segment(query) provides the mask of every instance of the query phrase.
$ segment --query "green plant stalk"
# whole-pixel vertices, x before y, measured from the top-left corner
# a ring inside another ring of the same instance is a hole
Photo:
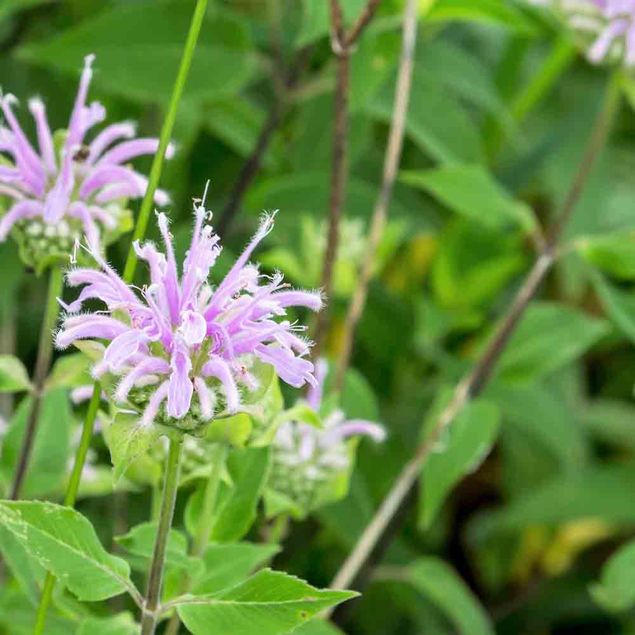
[[[42,323],[33,378],[32,400],[28,415],[20,452],[9,497],[14,501],[20,498],[36,438],[44,391],[44,385],[50,369],[53,352],[54,342],[52,333],[55,328],[58,319],[59,309],[58,297],[62,294],[64,276],[61,266],[55,266],[50,269],[47,297],[44,316]]]
[[[169,449],[166,464],[161,510],[150,570],[145,600],[142,610],[141,625],[141,635],[154,635],[158,619],[158,611],[160,603],[166,552],[168,538],[172,523],[179,481],[179,474],[182,451],[183,438],[181,434],[175,434],[170,439]]]
[[[227,451],[225,444],[219,443],[214,446],[210,460],[211,470],[205,486],[197,531],[193,541],[190,555],[195,558],[201,558],[208,544],[215,519],[213,513],[217,503],[219,489],[225,463]],[[177,635],[180,625],[180,619],[176,610],[171,618],[165,631],[165,635]],[[183,579],[181,587],[181,595],[189,592],[191,585],[191,578],[186,574]]]
[[[131,282],[136,271],[137,259],[134,249],[134,241],[144,239],[155,193],[159,183],[167,149],[173,130],[179,103],[183,93],[207,7],[207,0],[197,0],[172,94],[160,134],[159,146],[152,163],[147,189],[143,198],[125,265],[123,278],[125,282]],[[74,506],[97,413],[101,392],[100,382],[95,382],[91,399],[83,424],[81,442],[76,454],[72,474],[66,490],[65,499],[67,505]],[[38,619],[33,635],[41,635],[44,631],[44,622],[56,580],[48,573],[38,608]]]

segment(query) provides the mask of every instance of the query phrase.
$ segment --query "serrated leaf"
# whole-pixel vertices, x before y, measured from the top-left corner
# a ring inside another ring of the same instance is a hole
[[[495,404],[482,400],[477,400],[467,405],[457,416],[443,435],[434,451],[429,457],[423,468],[421,475],[422,493],[420,515],[420,521],[425,528],[429,527],[452,488],[466,475],[478,468],[489,452],[497,438],[500,422],[500,413]]]
[[[104,431],[104,436],[108,445],[114,470],[113,475],[114,482],[117,483],[134,461],[148,451],[154,444],[160,436],[158,429],[154,425],[148,426],[141,425],[139,414],[118,412],[112,422]]]
[[[96,54],[94,82],[109,91],[142,102],[167,101],[175,78],[192,11],[188,4],[180,2],[161,2],[150,11],[151,4],[142,2],[115,5],[64,31],[53,31],[54,35],[48,40],[29,43],[17,51],[20,57],[30,62],[54,68],[77,75],[82,59],[87,52]],[[249,38],[246,27],[240,20],[226,16],[218,12],[209,12],[203,24],[199,41],[185,89],[185,95],[191,101],[233,94],[250,79],[255,69],[256,59],[248,48]],[[209,60],[214,60],[214,73],[209,73]]]
[[[30,390],[32,386],[25,367],[17,357],[10,355],[0,355],[0,393],[12,393]]]
[[[596,601],[609,611],[617,612],[627,610],[635,604],[635,541],[630,541],[615,552],[602,568],[601,578],[600,582],[592,585],[590,589],[592,595]]]
[[[413,172],[403,172],[400,177],[401,181],[409,185],[423,189],[436,198],[451,210],[492,229],[502,229],[508,226],[517,225],[528,231],[534,227],[533,214],[526,204],[517,201],[501,187],[483,166],[475,165],[452,165],[429,170]]]
[[[242,542],[238,543],[215,544],[208,547],[203,558],[205,570],[193,589],[196,595],[213,593],[234,586],[246,578],[258,567],[268,562],[281,548],[277,545]]]
[[[244,582],[227,590],[212,595],[188,598],[186,603],[179,604],[177,610],[184,624],[195,635],[207,635],[211,632],[228,633],[235,635],[252,635],[256,632],[260,635],[283,635],[294,629],[319,612],[336,605],[358,594],[348,591],[318,590],[301,580],[283,573],[269,570],[263,570]]]
[[[99,601],[118,595],[133,588],[127,563],[123,560],[107,553],[99,541],[93,527],[85,517],[73,509],[45,502],[15,501],[0,501],[0,519],[3,525],[45,569],[51,571],[62,584],[83,601]]]
[[[495,631],[486,612],[464,582],[451,567],[438,558],[429,557],[419,559],[413,564],[407,567],[407,578],[415,588],[427,597],[449,620],[460,635],[494,635]]]

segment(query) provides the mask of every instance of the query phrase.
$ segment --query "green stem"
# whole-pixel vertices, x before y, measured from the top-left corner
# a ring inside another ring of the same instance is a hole
[[[133,235],[133,242],[142,239],[145,235],[149,219],[153,206],[153,199],[160,180],[166,151],[171,138],[179,103],[181,99],[189,72],[207,6],[207,0],[198,0],[193,14],[180,65],[165,119],[160,135],[159,146],[152,165],[149,177],[148,188],[142,202]],[[124,280],[128,282],[133,280],[138,258],[132,246],[128,253],[123,276]]]
[[[52,333],[55,328],[59,313],[59,304],[57,299],[62,294],[64,277],[61,267],[55,266],[50,271],[47,298],[40,336],[33,378],[33,389],[32,398],[19,457],[9,497],[14,501],[20,498],[37,434],[44,391],[44,386],[51,364],[53,352],[53,337]]]
[[[179,435],[171,438],[167,457],[161,509],[148,582],[144,605],[142,610],[141,627],[141,635],[154,635],[158,618],[158,612],[161,595],[165,558],[168,538],[172,523],[178,487],[183,438]]]
[[[214,521],[214,511],[217,501],[219,488],[225,463],[227,450],[225,444],[218,444],[213,447],[213,453],[210,458],[211,470],[205,486],[197,531],[192,545],[191,556],[195,558],[202,558],[209,541]],[[175,610],[165,631],[165,635],[177,635],[180,625],[180,619]],[[181,594],[187,593],[191,586],[191,580],[187,574],[183,578],[181,589]]]
[[[166,150],[172,134],[180,100],[182,96],[207,7],[207,0],[197,0],[172,93],[165,119],[160,134],[159,148],[153,159],[147,188],[141,204],[124,271],[124,281],[131,282],[134,276],[137,260],[133,245],[135,240],[141,240],[145,235],[155,193],[159,183],[163,167]],[[97,412],[101,390],[100,382],[95,382],[90,406],[87,411],[82,430],[82,441],[76,455],[74,466],[65,499],[70,507],[74,505]],[[47,578],[38,609],[38,615],[42,616],[42,625],[39,630],[34,630],[34,635],[40,635],[43,631],[43,624],[53,591],[47,592],[48,586],[54,586],[54,582],[49,582]]]

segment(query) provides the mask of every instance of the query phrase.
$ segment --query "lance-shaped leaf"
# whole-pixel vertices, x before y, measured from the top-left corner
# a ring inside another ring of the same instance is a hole
[[[415,588],[431,600],[452,623],[459,635],[494,635],[494,629],[485,611],[468,587],[452,568],[441,560],[433,557],[427,557],[418,560],[407,568],[407,578]]]
[[[619,549],[607,562],[602,569],[601,582],[593,585],[590,590],[595,600],[609,611],[623,611],[635,605],[635,541],[630,541]]]
[[[122,613],[114,616],[102,618],[91,617],[83,620],[77,630],[76,635],[136,635],[139,631],[139,627],[130,613]]]
[[[263,570],[242,583],[227,590],[206,596],[184,598],[184,602],[179,604],[177,610],[186,627],[195,635],[207,635],[214,632],[236,635],[283,635],[304,623],[317,613],[356,596],[354,591],[318,590],[301,580],[283,573],[269,570]]]
[[[424,527],[429,527],[446,497],[454,486],[467,474],[477,469],[489,452],[497,437],[500,421],[499,410],[493,403],[479,400],[468,405],[451,424],[427,461],[422,471],[422,493],[420,520]],[[431,420],[436,420],[436,415]]]
[[[10,355],[0,355],[0,392],[12,393],[29,390],[31,386],[27,371],[22,363],[17,357]]]
[[[45,568],[54,574],[62,584],[83,601],[100,601],[135,589],[129,577],[130,571],[127,562],[107,553],[99,541],[94,529],[88,520],[78,512],[72,509],[46,502],[32,501],[0,501],[0,524],[24,546],[27,552]]]

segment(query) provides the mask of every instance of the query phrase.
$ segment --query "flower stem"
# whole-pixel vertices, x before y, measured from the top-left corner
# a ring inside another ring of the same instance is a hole
[[[451,401],[438,417],[430,433],[416,449],[413,457],[403,468],[372,519],[368,524],[331,584],[331,588],[347,588],[354,582],[374,551],[395,516],[410,494],[432,449],[444,431],[468,402],[482,391],[491,377],[497,363],[518,323],[553,265],[559,241],[581,195],[595,162],[605,145],[620,99],[620,77],[616,72],[608,83],[602,107],[596,119],[588,142],[562,208],[549,233],[540,253],[483,353],[471,371],[457,384]]]
[[[141,629],[141,635],[154,635],[158,617],[158,611],[161,595],[165,558],[168,538],[172,523],[178,487],[180,464],[183,440],[181,436],[170,437],[169,449],[166,464],[162,502],[156,539],[154,548],[144,605],[142,610]]]
[[[160,180],[166,151],[172,134],[179,103],[182,96],[186,80],[192,61],[207,6],[207,0],[197,0],[181,60],[167,112],[160,134],[159,148],[153,159],[147,188],[140,209],[128,254],[123,278],[127,282],[132,281],[136,268],[137,260],[133,245],[135,240],[141,240],[145,235],[155,193]],[[95,382],[91,399],[83,424],[82,439],[76,455],[72,474],[67,487],[65,502],[68,506],[74,506],[97,413],[101,392],[100,382]],[[47,577],[37,614],[42,616],[42,625],[39,631],[34,631],[34,635],[40,635],[43,631],[44,620],[51,600],[54,582],[49,573]]]
[[[225,445],[219,443],[214,446],[210,459],[211,471],[205,486],[197,531],[192,545],[191,556],[198,559],[202,557],[209,542],[214,520],[213,513],[216,505],[220,483],[225,463],[227,450]],[[176,610],[171,618],[165,631],[165,635],[177,635],[180,625],[180,619]],[[181,586],[181,594],[187,593],[191,586],[191,580],[186,573]]]
[[[53,266],[50,271],[47,298],[44,316],[42,323],[33,378],[33,391],[21,448],[10,492],[10,498],[15,501],[20,498],[28,469],[36,437],[44,391],[44,386],[51,364],[53,349],[53,333],[59,314],[59,305],[57,299],[61,294],[63,289],[63,274],[61,266]]]

